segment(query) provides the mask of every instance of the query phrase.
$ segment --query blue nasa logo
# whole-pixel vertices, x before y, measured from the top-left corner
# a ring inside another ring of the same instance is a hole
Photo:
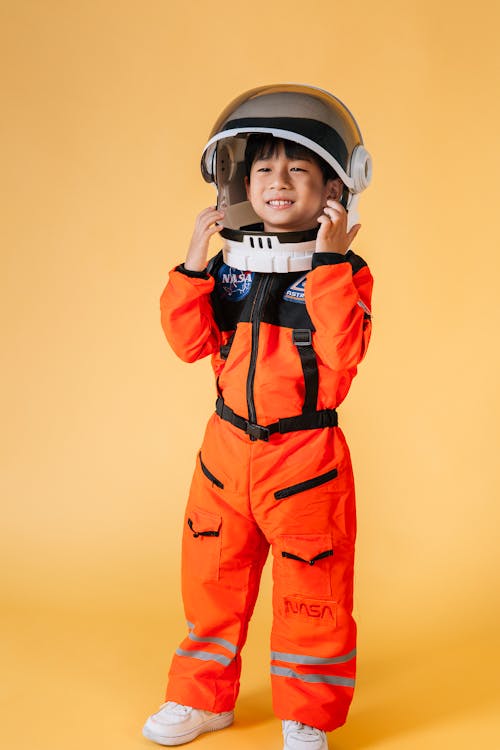
[[[305,304],[305,285],[307,274],[298,279],[289,287],[288,287],[283,296],[283,300],[301,304]]]
[[[218,274],[218,281],[219,289],[223,298],[232,301],[239,301],[245,298],[249,292],[252,284],[254,273],[249,271],[244,271],[231,267],[224,263],[220,268]]]

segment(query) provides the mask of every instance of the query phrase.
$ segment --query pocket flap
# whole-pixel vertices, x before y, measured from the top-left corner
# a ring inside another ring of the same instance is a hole
[[[333,552],[332,538],[331,534],[302,534],[298,535],[281,535],[280,552],[286,552],[299,558],[305,561],[310,561],[321,558],[317,557],[327,552]]]
[[[189,518],[192,522],[192,531],[201,534],[208,532],[219,532],[222,520],[221,515],[197,508],[192,508],[189,514]]]

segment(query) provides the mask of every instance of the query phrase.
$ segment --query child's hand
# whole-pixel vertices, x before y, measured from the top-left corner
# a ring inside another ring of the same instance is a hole
[[[334,252],[344,254],[346,253],[358,232],[361,227],[360,223],[355,225],[347,233],[347,213],[341,203],[335,200],[329,199],[322,215],[317,220],[321,224],[316,241],[316,252]]]
[[[225,212],[218,210],[213,206],[202,210],[195,220],[195,226],[186,258],[184,266],[187,270],[194,271],[202,271],[206,268],[210,237],[220,230],[221,226],[214,223],[222,220]]]

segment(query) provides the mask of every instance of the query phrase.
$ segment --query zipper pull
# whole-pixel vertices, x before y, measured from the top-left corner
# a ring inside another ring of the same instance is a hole
[[[282,551],[282,557],[295,560],[306,563],[311,566],[315,564],[315,562],[333,555],[334,553],[333,548],[320,553],[311,559],[307,560],[301,557],[285,551]]]

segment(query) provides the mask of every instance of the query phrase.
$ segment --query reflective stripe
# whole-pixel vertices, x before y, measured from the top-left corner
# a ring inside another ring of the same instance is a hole
[[[204,651],[187,650],[183,650],[178,648],[175,653],[180,656],[187,657],[195,658],[206,661],[215,661],[227,667],[231,662],[233,660],[225,656]]]
[[[271,651],[271,659],[275,661],[285,661],[291,663],[310,665],[328,665],[348,662],[356,656],[356,649],[354,649],[347,654],[336,657],[326,658],[279,652]]]
[[[222,638],[214,637],[210,638],[206,638],[197,636],[191,631],[188,636],[190,640],[201,643],[208,643],[220,645],[230,651],[231,653],[236,654],[237,652],[237,647],[232,644],[228,641]]]
[[[319,674],[300,674],[290,669],[271,665],[271,674],[297,679],[309,683],[323,683],[342,686],[351,687],[355,687],[355,681],[354,679],[338,676]]]
[[[235,655],[236,655],[238,648],[231,643],[225,639],[217,637],[206,638],[197,636],[192,632],[190,632],[188,636],[191,641],[202,643],[211,643],[219,645],[225,648]],[[195,627],[195,625],[189,621],[186,621],[190,631],[193,631]]]
[[[370,318],[371,316],[371,311],[360,299],[357,303],[364,311]]]

